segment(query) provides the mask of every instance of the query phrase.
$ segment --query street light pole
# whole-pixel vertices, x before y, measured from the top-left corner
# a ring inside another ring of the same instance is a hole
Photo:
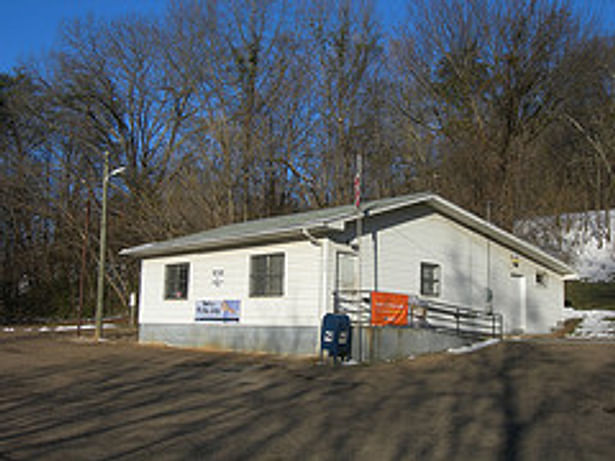
[[[108,183],[111,177],[124,171],[124,167],[118,168],[109,173],[109,153],[105,150],[104,157],[102,192],[102,199],[100,231],[100,242],[99,263],[97,292],[96,315],[96,321],[95,340],[98,341],[102,338],[102,324],[103,310],[104,288],[105,263],[106,249],[107,205],[107,197]]]

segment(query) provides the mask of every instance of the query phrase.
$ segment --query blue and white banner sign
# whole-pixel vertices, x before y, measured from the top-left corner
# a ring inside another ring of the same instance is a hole
[[[206,321],[211,320],[220,321],[239,321],[240,315],[240,300],[198,300],[195,304],[195,321]]]

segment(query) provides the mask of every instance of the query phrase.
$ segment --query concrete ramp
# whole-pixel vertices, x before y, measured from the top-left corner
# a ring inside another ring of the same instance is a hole
[[[363,326],[361,333],[355,325],[353,329],[353,343],[352,358],[359,361],[361,356],[363,361],[373,361],[401,359],[422,354],[438,352],[467,345],[472,343],[471,339],[428,328],[423,328],[387,326],[380,327],[374,326]]]

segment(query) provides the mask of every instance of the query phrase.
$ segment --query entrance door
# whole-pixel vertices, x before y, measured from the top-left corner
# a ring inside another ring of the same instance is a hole
[[[336,271],[336,290],[345,292],[358,290],[358,276],[357,272],[358,268],[357,257],[353,253],[337,252]]]
[[[517,324],[514,328],[522,332],[527,332],[527,296],[526,277],[519,275],[514,275],[513,280],[516,285],[514,289],[516,297],[516,309],[518,309],[517,315],[515,316],[518,320]]]
[[[348,314],[353,322],[357,321],[360,317],[361,313],[361,301],[358,283],[358,257],[352,253],[338,252],[336,256],[336,288],[337,294],[335,304],[335,312]]]

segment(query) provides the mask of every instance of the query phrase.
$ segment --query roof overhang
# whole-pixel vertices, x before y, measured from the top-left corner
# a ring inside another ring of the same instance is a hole
[[[195,239],[191,236],[183,237],[165,241],[149,243],[121,250],[121,255],[145,258],[183,253],[262,244],[286,240],[305,238],[305,231],[316,237],[322,237],[332,233],[338,233],[344,230],[347,224],[357,219],[359,214],[353,207],[348,207],[325,218],[286,226],[280,226],[252,232],[245,232],[235,235],[231,232],[220,235]],[[422,204],[427,205],[437,212],[478,233],[546,267],[567,279],[576,278],[576,273],[568,265],[535,246],[492,224],[437,195],[429,193],[420,193],[383,202],[367,202],[361,210],[363,216],[369,217],[402,208]]]
[[[219,238],[204,239],[199,241],[187,242],[181,238],[158,242],[152,242],[121,250],[119,255],[142,258],[146,258],[176,254],[244,246],[250,246],[295,239],[304,238],[304,231],[308,231],[317,238],[328,232],[341,230],[336,226],[330,226],[320,223],[308,226],[295,226],[279,229]]]

